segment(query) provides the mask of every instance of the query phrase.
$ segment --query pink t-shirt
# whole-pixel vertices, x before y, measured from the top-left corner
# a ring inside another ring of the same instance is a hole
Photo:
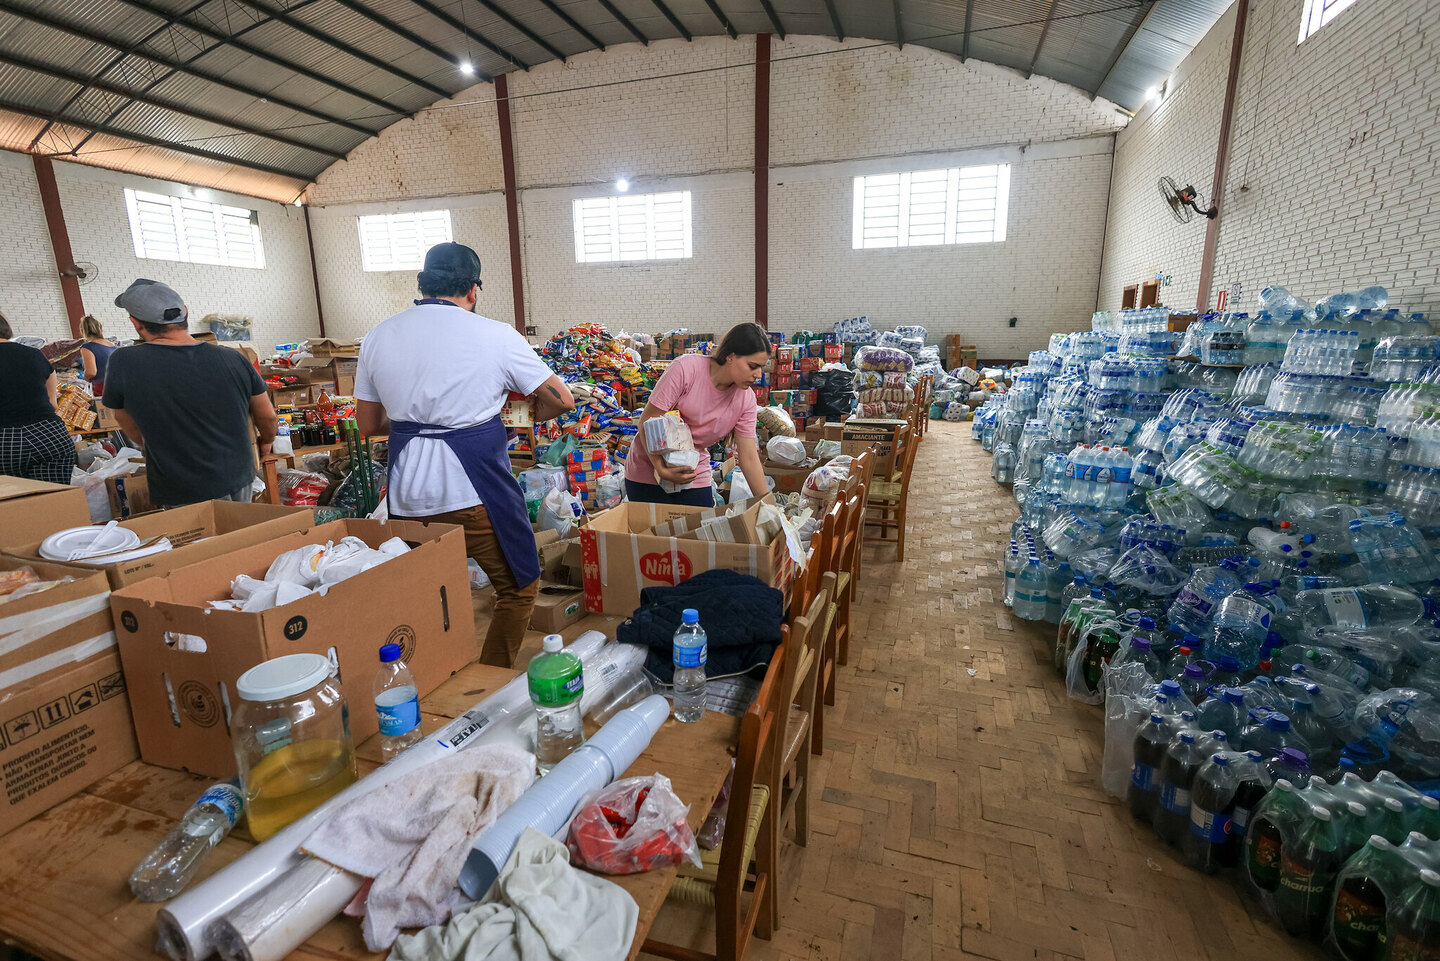
[[[696,448],[703,452],[692,488],[705,488],[711,485],[708,454],[704,450],[733,431],[739,437],[755,437],[757,402],[752,390],[738,386],[723,390],[716,389],[710,378],[711,359],[706,355],[686,354],[672,362],[656,384],[649,402],[662,411],[677,410],[691,432]],[[654,485],[658,483],[653,467],[644,448],[643,431],[636,435],[626,462],[625,475],[628,480]]]

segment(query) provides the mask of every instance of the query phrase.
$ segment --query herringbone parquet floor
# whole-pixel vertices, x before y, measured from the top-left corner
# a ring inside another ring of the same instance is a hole
[[[1100,709],[1068,700],[1048,658],[1054,629],[1013,620],[1001,602],[1000,546],[1018,512],[1010,493],[989,478],[990,459],[970,437],[970,425],[933,422],[914,467],[906,561],[896,564],[891,547],[867,547],[855,608],[856,638],[849,665],[839,669],[836,705],[827,717],[827,751],[812,768],[811,836],[805,849],[787,840],[783,854],[781,928],[770,942],[755,941],[748,957],[757,961],[786,959],[908,961],[982,957],[999,961],[1169,961],[1318,959],[1319,948],[1289,938],[1240,898],[1228,879],[1194,873],[1099,787],[1104,732]],[[679,941],[697,926],[693,913],[666,908],[655,934]]]

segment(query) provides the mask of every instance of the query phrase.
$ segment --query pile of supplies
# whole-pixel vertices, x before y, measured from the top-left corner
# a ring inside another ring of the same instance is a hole
[[[1237,883],[1291,934],[1323,939],[1346,958],[1375,958],[1413,934],[1414,914],[1440,902],[1440,718],[1440,558],[1440,459],[1433,458],[1433,398],[1440,397],[1440,343],[1423,316],[1389,308],[1383,287],[1339,294],[1309,305],[1278,286],[1261,291],[1257,313],[1207,314],[1179,327],[1164,309],[1097,313],[1092,330],[1054,336],[977,415],[974,431],[1023,506],[1004,559],[1005,601],[1018,618],[1059,623],[1053,658],[1072,698],[1106,707],[1104,786],[1201,871],[1236,869]]]
[[[668,466],[697,468],[702,457],[708,457],[707,453],[696,450],[691,433],[678,411],[671,410],[658,417],[653,417],[643,423],[646,450],[660,455]],[[675,493],[681,487],[657,476],[657,483],[668,493]]]

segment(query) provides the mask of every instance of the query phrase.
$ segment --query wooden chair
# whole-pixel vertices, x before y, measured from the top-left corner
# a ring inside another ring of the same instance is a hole
[[[824,629],[819,642],[820,659],[817,672],[817,682],[813,707],[813,732],[810,744],[811,752],[817,755],[823,753],[824,733],[824,706],[834,704],[834,689],[839,637],[837,632],[838,626],[840,579],[843,567],[841,558],[845,547],[845,535],[850,525],[850,501],[843,494],[826,514],[821,528],[814,537],[829,545],[822,571],[822,582],[831,581]],[[850,574],[846,571],[844,575],[847,580]]]
[[[853,497],[856,490],[868,491],[873,479],[876,462],[876,455],[873,449],[867,449],[854,459],[844,492],[847,501]],[[848,587],[851,601],[855,600],[862,562],[862,553],[857,546],[851,563],[848,568],[850,575]],[[856,525],[856,537],[862,536],[866,499],[863,495],[860,502],[859,518],[851,517],[851,523]]]
[[[779,918],[773,888],[775,882],[778,799],[773,792],[779,780],[780,737],[784,731],[788,707],[783,676],[789,649],[783,640],[789,627],[782,628],[782,644],[776,651],[756,698],[741,720],[736,760],[721,846],[701,853],[703,868],[681,865],[667,902],[712,908],[717,918],[714,954],[647,938],[641,951],[675,961],[742,961],[753,935],[768,940]],[[747,877],[751,875],[748,906],[744,905]]]
[[[867,527],[877,527],[881,530],[878,536],[865,535],[863,540],[867,542],[892,543],[887,535],[890,529],[896,529],[896,561],[903,561],[909,487],[917,446],[914,442],[906,444],[899,479],[875,481],[867,494],[867,514],[864,522]]]
[[[903,470],[904,458],[915,437],[915,429],[913,424],[914,412],[912,409],[907,415],[907,423],[897,428],[892,450],[877,472],[882,480],[893,482],[898,481]]]
[[[833,569],[837,576],[837,587],[832,601],[836,606],[834,633],[835,663],[849,664],[849,649],[851,636],[850,611],[855,594],[854,586],[857,578],[860,553],[859,546],[862,534],[867,488],[862,484],[850,495],[844,516],[845,523],[842,531]],[[825,690],[825,704],[834,705],[833,672]]]
[[[788,707],[784,734],[781,740],[780,782],[777,787],[781,792],[780,813],[775,825],[777,850],[780,834],[793,813],[797,843],[802,847],[808,844],[809,759],[813,751],[812,743],[816,722],[820,715],[819,681],[824,642],[828,627],[835,581],[834,572],[825,572],[820,587],[803,615],[792,617],[784,646],[788,654],[782,675],[782,689],[788,693]]]

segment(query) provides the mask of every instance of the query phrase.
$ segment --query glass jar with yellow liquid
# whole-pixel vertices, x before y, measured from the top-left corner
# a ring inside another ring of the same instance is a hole
[[[320,654],[302,653],[273,658],[250,669],[239,678],[235,686],[241,699],[231,717],[231,733],[246,802],[246,816],[250,833],[261,842],[358,779],[346,704],[329,659]]]

